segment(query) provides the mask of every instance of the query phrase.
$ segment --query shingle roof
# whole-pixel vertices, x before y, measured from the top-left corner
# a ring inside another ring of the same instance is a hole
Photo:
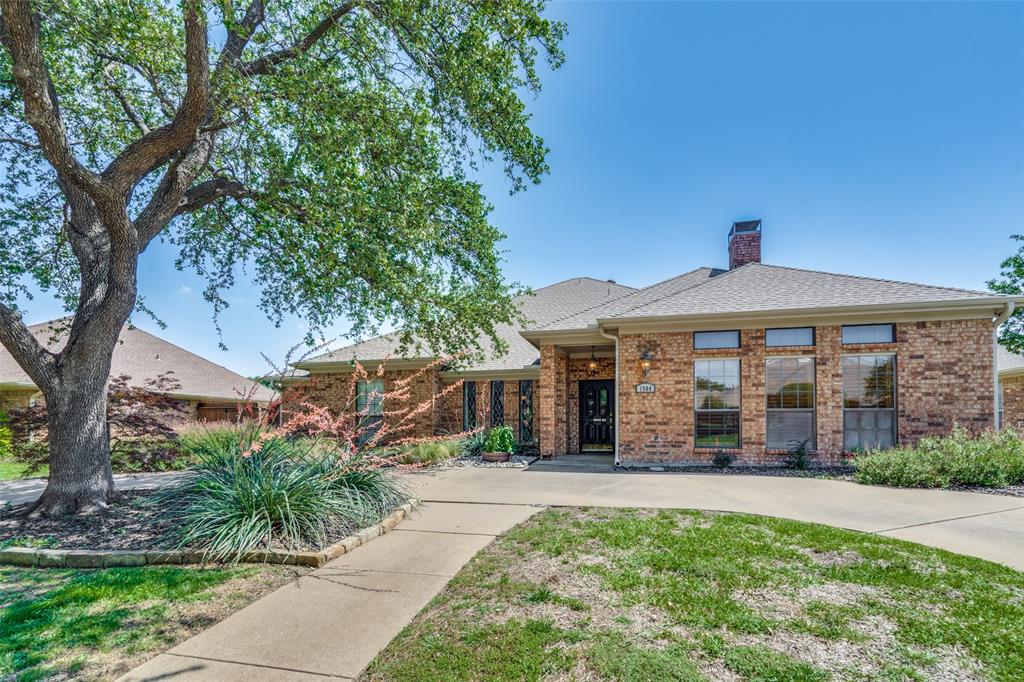
[[[181,386],[174,391],[175,395],[221,400],[236,400],[245,395],[258,402],[270,402],[275,392],[204,358],[140,329],[126,327],[121,333],[112,358],[111,376],[129,375],[132,384],[141,386],[167,372],[174,372],[169,376]],[[0,384],[23,384],[31,386],[33,382],[4,348],[0,347]],[[55,336],[51,323],[47,322],[28,327],[37,339],[52,350],[60,349],[66,340],[63,334]]]
[[[708,267],[702,267],[638,290],[634,290],[616,299],[552,321],[545,325],[526,328],[546,331],[583,329],[596,326],[596,320],[600,318],[611,317],[675,294],[702,284],[724,271]]]
[[[519,308],[528,321],[527,327],[547,324],[553,320],[567,317],[581,310],[590,309],[636,291],[633,287],[586,277],[576,277],[535,290],[531,296],[525,296],[518,299]],[[521,369],[539,360],[539,351],[521,336],[519,329],[504,325],[496,329],[497,335],[508,344],[508,353],[499,359],[490,357],[490,345],[485,338],[483,344],[486,359],[466,369],[472,371]],[[315,367],[319,364],[347,362],[355,358],[362,361],[377,360],[389,357],[396,357],[399,344],[396,334],[388,334],[350,345],[296,364],[301,367]]]
[[[701,284],[624,311],[615,311],[608,314],[599,313],[597,319],[617,319],[777,311],[852,306],[939,302],[995,297],[991,292],[977,291],[837,274],[756,263],[751,263],[706,280]]]
[[[996,353],[996,365],[998,373],[1024,370],[1024,355],[1012,353],[1001,345],[998,345]]]

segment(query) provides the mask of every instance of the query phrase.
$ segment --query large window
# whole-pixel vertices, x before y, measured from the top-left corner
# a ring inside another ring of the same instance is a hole
[[[871,324],[869,325],[847,325],[842,327],[842,344],[891,343],[895,341],[895,332],[893,324]]]
[[[896,440],[895,355],[865,355],[861,356],[846,356],[842,357],[844,422],[844,449],[848,451],[880,449],[892,447]]]
[[[490,381],[490,423],[492,427],[504,425],[504,381],[498,380]]]
[[[356,411],[361,415],[359,441],[365,442],[374,436],[379,431],[383,418],[383,408],[382,404],[384,389],[384,383],[382,379],[372,381],[358,381],[356,388]]]
[[[799,328],[786,328],[766,329],[765,334],[765,346],[770,347],[793,346],[811,346],[815,345],[814,327],[801,327]]]
[[[813,358],[805,357],[766,358],[767,432],[767,447],[771,449],[788,449],[806,441],[808,448],[815,448],[815,364]]]
[[[695,413],[695,445],[699,448],[736,448],[740,446],[740,361],[736,359],[710,359],[694,361]]]
[[[703,349],[739,348],[739,331],[734,330],[732,331],[720,331],[698,332],[694,332],[694,349]]]
[[[463,385],[463,429],[467,431],[472,430],[476,428],[476,408],[477,386],[476,382],[472,381],[466,381]]]
[[[534,442],[534,404],[533,397],[535,380],[520,380],[519,385],[519,441],[523,444],[530,444]]]

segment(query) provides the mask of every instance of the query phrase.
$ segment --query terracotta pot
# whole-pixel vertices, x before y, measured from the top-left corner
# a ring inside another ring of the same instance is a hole
[[[511,453],[505,452],[487,452],[485,451],[481,453],[482,459],[486,462],[508,462],[511,458]]]

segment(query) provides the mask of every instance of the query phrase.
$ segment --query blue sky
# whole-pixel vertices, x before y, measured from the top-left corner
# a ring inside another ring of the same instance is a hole
[[[1024,230],[1024,4],[987,2],[817,3],[564,2],[552,4],[550,14],[569,23],[566,66],[546,77],[544,93],[530,102],[535,128],[549,144],[552,173],[541,185],[510,197],[499,169],[486,169],[482,178],[495,208],[492,220],[507,234],[505,271],[511,279],[536,287],[580,274],[643,286],[701,265],[726,266],[726,233],[733,219],[763,218],[765,263],[972,288],[997,274],[999,262],[1015,248],[1008,236]],[[278,359],[306,331],[298,319],[275,329],[256,308],[258,292],[240,286],[222,323],[229,352],[220,352],[200,280],[174,270],[169,248],[148,250],[140,269],[141,293],[169,326],[161,332],[146,318],[137,324],[240,372],[264,371],[261,350]],[[28,317],[36,322],[56,313],[56,307],[36,304]]]

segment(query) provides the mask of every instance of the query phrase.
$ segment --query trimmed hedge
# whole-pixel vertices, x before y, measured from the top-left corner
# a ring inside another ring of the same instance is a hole
[[[1001,487],[1024,484],[1024,441],[1012,430],[986,432],[980,436],[973,436],[958,427],[949,436],[923,438],[913,447],[906,447],[868,453],[856,456],[852,461],[855,471],[854,478],[858,483],[906,487],[945,488],[962,485]]]

